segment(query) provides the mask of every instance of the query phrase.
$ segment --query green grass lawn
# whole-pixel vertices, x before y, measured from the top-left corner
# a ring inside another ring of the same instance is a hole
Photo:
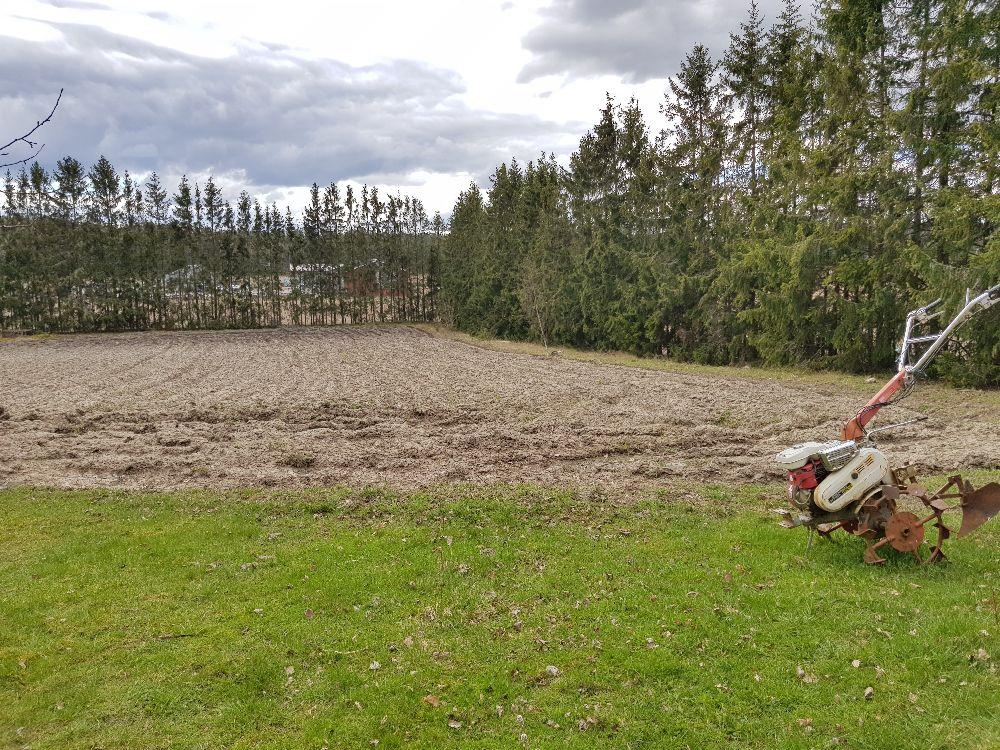
[[[689,491],[688,499],[627,504],[533,488],[449,489],[406,497],[347,491],[159,494],[9,490],[0,493],[0,746],[41,748],[608,747],[637,748],[1000,748],[1000,522],[949,546],[950,565],[918,569],[909,557],[895,557],[882,569],[862,565],[860,540],[818,544],[806,555],[804,534],[780,529],[764,509],[776,503],[752,488],[732,496],[718,487]]]

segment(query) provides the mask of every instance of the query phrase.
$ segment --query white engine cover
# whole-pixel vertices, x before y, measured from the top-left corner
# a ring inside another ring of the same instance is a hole
[[[780,467],[786,471],[792,471],[801,467],[807,462],[809,458],[828,445],[827,443],[811,442],[798,444],[782,451],[775,456],[774,460]]]
[[[820,508],[829,512],[837,511],[860,499],[870,489],[883,481],[889,470],[888,460],[880,450],[866,447],[861,449],[856,457],[843,467],[827,476],[814,490],[814,502]]]

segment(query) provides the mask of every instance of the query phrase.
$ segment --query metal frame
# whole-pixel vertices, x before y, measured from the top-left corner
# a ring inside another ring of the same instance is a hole
[[[967,291],[965,306],[940,333],[913,337],[914,326],[925,324],[939,316],[943,311],[931,312],[943,302],[941,298],[908,313],[898,363],[898,370],[913,374],[920,374],[957,329],[972,316],[982,310],[986,310],[1000,302],[1000,283],[971,299]],[[931,344],[913,365],[907,364],[913,346],[927,343]]]

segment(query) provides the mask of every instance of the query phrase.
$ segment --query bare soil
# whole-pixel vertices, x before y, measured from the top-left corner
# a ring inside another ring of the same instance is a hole
[[[679,481],[753,483],[780,477],[770,460],[775,452],[798,441],[835,438],[841,425],[870,395],[855,384],[814,377],[791,378],[780,373],[627,367],[540,352],[501,351],[401,326],[86,335],[0,342],[0,486],[25,485],[144,488],[355,485],[409,489],[445,483],[531,482],[636,493]],[[891,413],[892,422],[926,413],[930,420],[881,444],[894,462],[921,461],[933,472],[1000,468],[1000,413],[995,395],[928,385]]]

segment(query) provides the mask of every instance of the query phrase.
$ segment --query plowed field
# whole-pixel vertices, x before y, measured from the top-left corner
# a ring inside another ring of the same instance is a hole
[[[833,378],[791,378],[763,372],[628,367],[564,356],[502,351],[404,327],[344,327],[221,332],[178,332],[68,336],[0,343],[0,474],[0,486],[27,485],[140,488],[355,485],[408,489],[440,483],[518,481],[603,488],[624,493],[642,492],[675,480],[742,483],[778,477],[769,459],[778,450],[800,440],[834,438],[842,421],[867,399],[868,391]],[[921,459],[936,471],[1000,467],[1000,412],[995,395],[928,386],[892,412],[892,422],[925,413],[929,422],[904,431],[882,446],[894,461]]]

